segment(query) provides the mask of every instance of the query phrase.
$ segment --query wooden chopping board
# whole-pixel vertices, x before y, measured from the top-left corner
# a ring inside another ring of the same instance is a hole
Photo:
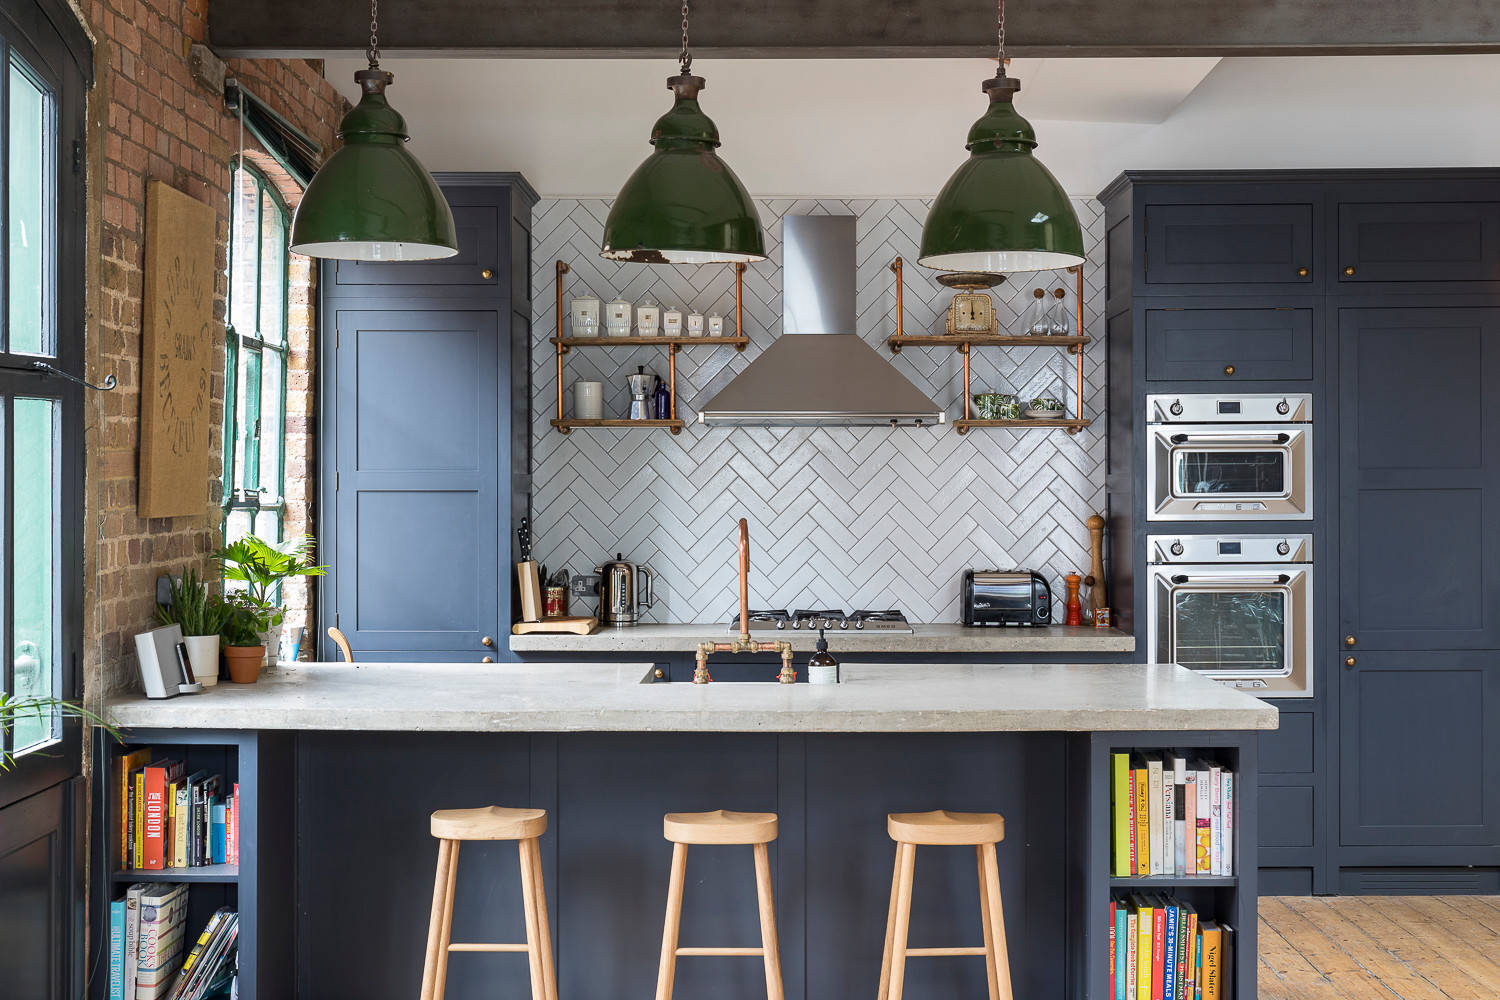
[[[552,633],[587,635],[592,634],[598,627],[598,619],[592,616],[585,617],[564,617],[546,618],[539,621],[529,622],[517,622],[512,629],[513,634]]]

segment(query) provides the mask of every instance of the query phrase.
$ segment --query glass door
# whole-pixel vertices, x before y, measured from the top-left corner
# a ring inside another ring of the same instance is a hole
[[[1185,667],[1219,675],[1284,676],[1288,671],[1288,638],[1287,605],[1289,594],[1285,589],[1227,588],[1180,586],[1173,590],[1171,610],[1172,660]]]

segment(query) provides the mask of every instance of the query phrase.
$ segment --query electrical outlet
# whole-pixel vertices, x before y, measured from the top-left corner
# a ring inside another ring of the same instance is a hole
[[[167,574],[163,574],[156,579],[156,599],[158,604],[163,605],[170,605],[171,586],[172,582],[176,578]]]

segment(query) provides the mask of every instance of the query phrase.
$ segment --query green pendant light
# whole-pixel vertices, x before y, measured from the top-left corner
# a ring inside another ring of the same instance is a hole
[[[999,273],[1056,269],[1081,265],[1085,259],[1081,226],[1070,200],[1050,171],[1032,154],[1037,142],[1032,125],[1015,111],[1012,100],[1021,82],[1006,75],[1004,45],[1004,0],[999,0],[998,32],[999,64],[997,75],[981,85],[990,102],[988,111],[972,125],[965,144],[971,155],[950,178],[934,201],[924,224],[918,263],[939,270]]]
[[[703,77],[692,76],[688,39],[688,2],[682,4],[682,42],[680,74],[667,80],[667,87],[675,93],[675,105],[655,123],[650,140],[654,150],[627,180],[614,201],[605,225],[600,254],[607,259],[642,263],[691,264],[752,262],[766,259],[763,229],[750,195],[731,169],[714,151],[721,144],[717,127],[700,108],[696,96],[707,86]]]
[[[377,0],[370,0],[369,68],[354,75],[363,93],[359,103],[342,120],[337,134],[344,144],[320,167],[305,191],[293,219],[290,247],[295,252],[318,258],[381,261],[405,261],[444,258],[457,254],[456,230],[451,210],[432,176],[404,146],[409,137],[403,117],[389,105],[383,93],[394,77],[378,67]]]

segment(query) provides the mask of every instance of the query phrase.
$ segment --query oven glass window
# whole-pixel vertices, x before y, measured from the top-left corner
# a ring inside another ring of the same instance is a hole
[[[1286,452],[1281,450],[1196,450],[1178,452],[1174,488],[1176,495],[1183,496],[1206,494],[1246,494],[1279,496],[1286,493]]]
[[[1279,591],[1222,591],[1180,590],[1173,595],[1175,659],[1181,665],[1192,669],[1213,672],[1251,672],[1259,674],[1280,675],[1286,673],[1286,624],[1287,594]]]

